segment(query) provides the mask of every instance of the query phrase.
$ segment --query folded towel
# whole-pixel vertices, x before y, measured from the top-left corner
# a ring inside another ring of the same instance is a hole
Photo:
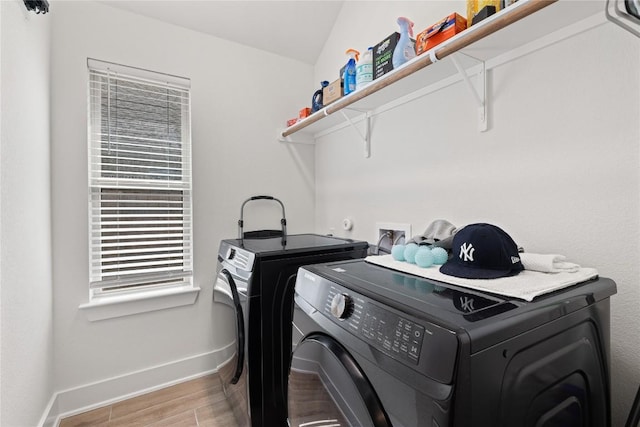
[[[526,253],[519,253],[523,267],[527,270],[549,273],[553,273],[568,272],[572,273],[577,272],[581,267],[577,264],[565,261],[566,257],[562,255],[552,254],[544,254]]]
[[[563,271],[556,274],[549,274],[536,271],[529,271],[525,269],[515,276],[506,277],[495,279],[472,279],[460,278],[443,274],[437,267],[421,268],[414,264],[394,260],[391,255],[369,256],[364,260],[373,264],[418,276],[471,289],[522,299],[526,301],[532,301],[535,297],[566,288],[599,276],[597,270],[593,268],[580,268],[574,273]]]

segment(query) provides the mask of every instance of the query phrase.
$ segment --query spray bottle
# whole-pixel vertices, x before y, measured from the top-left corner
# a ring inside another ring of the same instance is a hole
[[[414,43],[411,39],[413,36],[413,27],[414,23],[406,17],[398,17],[397,22],[400,27],[400,37],[393,53],[392,60],[394,70],[416,56],[415,51]]]
[[[356,63],[359,58],[359,52],[354,49],[348,49],[345,53],[350,57],[345,67],[343,79],[344,81],[344,95],[347,95],[352,92],[356,91]]]
[[[373,48],[369,47],[363,54],[356,66],[356,90],[359,90],[371,83],[373,79]]]

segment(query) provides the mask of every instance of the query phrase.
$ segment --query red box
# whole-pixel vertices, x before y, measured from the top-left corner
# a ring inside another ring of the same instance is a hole
[[[307,117],[311,115],[311,108],[307,107],[305,107],[299,111],[299,119],[302,119]]]
[[[467,19],[453,12],[452,14],[428,28],[417,35],[415,46],[416,54],[419,55],[431,49],[446,40],[461,32],[467,28]]]

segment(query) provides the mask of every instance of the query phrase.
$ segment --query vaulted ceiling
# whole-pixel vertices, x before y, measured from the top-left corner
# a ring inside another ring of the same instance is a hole
[[[292,0],[286,1],[264,0],[238,0],[234,1],[208,0],[193,1],[189,0],[139,0],[137,1],[103,1],[108,5],[159,20],[267,51],[314,65],[341,9],[343,1],[325,0]]]

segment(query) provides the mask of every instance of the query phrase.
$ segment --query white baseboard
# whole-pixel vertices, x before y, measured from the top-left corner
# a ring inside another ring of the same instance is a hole
[[[235,347],[235,342],[220,349],[121,375],[113,377],[54,393],[40,420],[39,427],[56,427],[62,418],[74,415],[147,393],[215,372],[220,364],[232,357]]]

